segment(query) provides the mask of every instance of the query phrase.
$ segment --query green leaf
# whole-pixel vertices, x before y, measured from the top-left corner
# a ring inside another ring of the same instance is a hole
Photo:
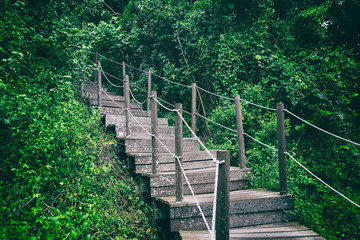
[[[109,164],[106,164],[108,165],[103,165],[102,168],[103,171],[107,174],[111,172],[111,166],[113,165]]]
[[[306,52],[305,51],[301,51],[299,54],[299,56],[303,57],[306,56]]]
[[[320,110],[320,114],[324,116],[331,115],[335,114],[335,113],[330,111],[324,110]]]

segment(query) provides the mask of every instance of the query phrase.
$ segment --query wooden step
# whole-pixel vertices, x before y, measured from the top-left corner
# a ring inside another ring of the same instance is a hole
[[[239,190],[230,192],[230,226],[231,228],[281,222],[294,221],[296,217],[291,212],[294,208],[294,200],[291,195],[281,195],[277,192],[266,191],[262,190]],[[171,229],[172,232],[183,231],[202,230],[206,229],[206,226],[195,203],[193,196],[185,195],[183,203],[177,203],[174,196],[166,197],[157,197],[156,199],[159,203],[158,216],[164,217],[168,213]],[[213,193],[201,194],[197,195],[197,198],[206,218],[209,223],[211,222],[213,198]]]
[[[215,183],[215,163],[211,160],[210,168],[206,168],[206,166],[203,167],[205,168],[193,170],[194,166],[198,162],[185,162],[183,166],[185,170],[188,179],[195,194],[206,193],[210,193],[214,192]],[[151,197],[175,196],[175,172],[169,172],[157,175],[147,174],[150,178],[150,187]],[[244,175],[248,173],[251,169],[241,169],[237,167],[230,167],[230,181],[229,185],[230,191],[244,189],[248,182],[245,180]],[[192,194],[186,182],[184,182],[184,194]],[[204,164],[205,161],[198,161],[199,163]],[[175,168],[175,164],[173,162],[173,170]],[[187,171],[186,169],[192,169]],[[144,173],[143,176],[147,176]]]
[[[131,126],[131,128],[130,135],[127,137],[150,139],[151,137],[151,127],[149,126],[141,126],[137,125],[135,126]],[[169,126],[159,126],[158,129],[158,137],[163,138],[173,138],[175,137],[174,128],[175,127]],[[123,124],[121,125],[117,125],[115,128],[116,134],[116,138],[121,139],[125,139],[126,137],[126,126],[127,125]]]
[[[125,102],[123,101],[115,101],[103,99],[101,105],[104,107],[121,108],[125,108]],[[137,103],[130,103],[130,109],[142,109],[142,105]],[[90,98],[89,101],[90,101],[90,105],[94,106],[98,106],[98,103],[97,98],[95,99]]]
[[[105,115],[109,114],[114,115],[124,115],[125,117],[125,110],[120,108],[106,107],[102,106],[100,109],[101,114]],[[139,117],[149,117],[149,116],[148,112],[143,110],[137,109],[131,109],[131,112],[134,116]]]
[[[118,126],[127,124],[126,123],[126,119],[125,115],[107,114],[106,113],[106,117],[105,122],[106,126],[113,125]],[[149,117],[140,117],[134,116],[136,117],[131,117],[130,122],[131,120],[131,127],[143,125],[141,126],[147,126],[150,131],[151,122],[151,118]],[[168,119],[166,118],[158,118],[158,125],[161,126],[168,126]],[[139,132],[143,129],[140,127],[138,131]]]
[[[81,87],[81,91],[84,93],[87,93],[85,94],[88,98],[91,95],[96,95],[96,99],[97,97],[97,93],[98,91],[97,86],[93,85],[84,85]],[[102,87],[102,96],[111,95],[117,95],[116,93],[108,91],[106,88]],[[105,95],[104,90],[106,93]]]
[[[212,159],[208,158],[208,159],[199,160],[195,161],[191,161],[185,160],[183,164],[184,171],[185,170],[191,170],[202,169],[211,168],[215,166],[215,165]],[[162,173],[172,172],[175,171],[175,158],[171,157],[165,162],[160,161],[159,164],[159,171]],[[135,166],[136,170],[136,173],[151,173],[152,165],[153,164],[149,164],[143,165],[137,165]],[[188,153],[192,153],[192,150],[191,152]]]
[[[209,165],[212,167],[213,165],[208,164],[207,161],[213,162],[208,152],[202,151],[194,151],[190,152],[184,152],[184,158],[183,160],[185,164],[185,169],[189,170],[188,166],[192,167],[189,169],[194,169],[206,167],[202,163],[191,164],[195,161],[204,161],[204,163]],[[133,166],[135,166],[136,174],[147,173],[151,173],[152,169],[152,153],[129,153],[128,155],[132,157],[134,162],[133,161]],[[159,153],[158,159],[160,168],[163,172],[167,169],[167,171],[174,171],[174,166],[175,160],[170,153]],[[216,156],[216,150],[211,150],[210,153],[214,156]],[[167,165],[164,169],[162,165]],[[172,165],[169,168],[168,164]]]
[[[108,94],[102,94],[101,98],[103,99],[101,100],[105,100],[109,101],[111,100],[124,102],[125,100],[123,96],[119,96],[114,94],[110,94],[106,93]],[[92,92],[85,92],[86,97],[90,98],[88,99],[93,99],[97,100],[98,96],[97,95],[97,91],[96,93]]]
[[[211,157],[208,152],[204,151],[194,151],[192,152],[185,152],[183,157],[183,161],[185,162],[189,161],[189,162],[193,161],[202,160],[211,160]],[[151,165],[152,163],[152,157],[151,153],[133,153],[135,154],[130,154],[128,155],[134,157],[136,166],[137,165]],[[170,153],[159,153],[159,163],[174,163],[174,159]],[[216,157],[216,154],[217,150],[210,150],[211,155]]]
[[[126,153],[151,153],[152,151],[152,142],[150,138],[145,139],[139,138],[133,138],[129,137],[125,139],[125,143],[126,147],[125,149]],[[183,138],[183,152],[199,151],[200,149],[200,145],[195,139],[191,138]],[[173,138],[165,138],[161,139],[160,139],[167,149],[162,145],[159,142],[159,152],[163,152],[167,153],[169,149],[172,153],[175,152],[175,139]]]
[[[294,240],[326,240],[315,232],[306,227],[295,222],[284,222],[282,223],[268,224],[249,227],[238,228],[234,228],[230,229],[230,239],[233,240],[237,239],[246,240],[263,239],[261,240],[271,239]],[[208,231],[181,231],[180,233],[182,240],[208,240],[210,236]]]

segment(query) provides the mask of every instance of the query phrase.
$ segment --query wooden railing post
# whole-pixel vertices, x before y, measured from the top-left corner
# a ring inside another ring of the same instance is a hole
[[[148,95],[147,108],[148,114],[150,110],[150,103],[151,87],[151,68],[148,72]]]
[[[282,195],[286,195],[287,193],[287,176],[286,161],[286,157],[285,153],[286,151],[285,132],[285,128],[284,111],[283,113],[284,108],[284,104],[280,103],[276,105],[277,117],[277,124],[278,146],[278,153],[279,171],[280,193]]]
[[[102,104],[102,97],[101,99],[102,92],[102,88],[101,84],[102,86],[101,77],[101,71],[100,69],[97,73],[97,90],[98,106],[100,108]],[[97,63],[98,67],[101,67],[101,64],[99,60]]]
[[[96,52],[95,55],[95,62],[97,65],[98,61],[98,52]],[[97,74],[95,74],[94,79],[94,83],[97,84]]]
[[[229,190],[229,184],[230,176],[229,178],[230,164],[230,151],[217,151],[217,160],[221,161],[224,160],[224,163],[220,164],[219,166],[217,194],[216,209],[216,218],[215,222],[216,236],[216,240],[229,240],[229,200],[230,202],[229,195],[230,195]]]
[[[126,72],[125,63],[123,60],[122,65],[122,70],[123,78],[123,82],[125,80]]]
[[[241,96],[237,95],[235,96],[235,100],[236,120],[237,129],[238,141],[238,145],[239,155],[240,167],[241,169],[245,169],[246,167],[245,148],[243,130],[243,126],[241,108],[240,97]]]
[[[131,133],[131,129],[130,131],[131,125],[130,107],[130,95],[129,80],[129,76],[127,75],[126,74],[123,82],[124,86],[124,93],[125,105],[125,109],[126,127],[126,136],[129,136]]]
[[[155,91],[151,91],[151,95],[152,97],[150,98],[151,108],[151,123],[152,143],[152,172],[153,174],[157,174],[159,169],[158,168],[158,144],[159,144],[156,138],[157,136],[158,138],[158,121],[157,104],[156,100],[157,96],[157,92]]]
[[[183,165],[183,125],[181,117],[178,115],[182,115],[182,104],[178,103],[175,103],[175,108],[179,110],[179,113],[175,112],[175,154],[178,159],[175,158],[175,172],[176,202],[182,202],[183,200],[183,174],[181,170],[180,164]]]
[[[191,119],[191,127],[192,131],[196,134],[196,85],[197,87],[196,83],[192,83],[192,103],[191,108],[192,106],[191,111],[192,116]]]

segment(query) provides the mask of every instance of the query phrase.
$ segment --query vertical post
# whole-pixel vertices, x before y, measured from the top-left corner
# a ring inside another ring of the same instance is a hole
[[[122,68],[123,78],[123,82],[125,80],[126,72],[124,71],[126,71],[125,67],[125,63],[123,60],[122,64]]]
[[[148,113],[150,110],[150,103],[151,87],[151,68],[148,72],[148,95],[147,108]]]
[[[230,151],[217,151],[217,160],[221,161],[222,160],[226,161],[224,163],[219,165],[218,182],[217,192],[216,213],[215,227],[216,231],[216,240],[229,240],[229,200],[230,202],[229,195],[230,195],[229,190],[229,184],[230,176],[229,178],[230,164]]]
[[[280,103],[276,105],[277,117],[277,124],[278,146],[278,154],[279,170],[280,192],[281,195],[286,195],[287,193],[287,177],[286,162],[286,158],[285,154],[286,150],[285,135],[285,130],[284,111],[283,113],[284,108],[284,104]]]
[[[125,104],[126,128],[126,136],[129,136],[131,133],[131,129],[130,131],[131,126],[131,122],[130,109],[130,95],[129,90],[130,92],[129,83],[129,76],[127,75],[126,74],[123,82],[124,86],[124,94]]]
[[[238,141],[238,145],[239,155],[240,167],[241,169],[245,169],[246,167],[245,148],[243,132],[243,126],[241,108],[240,97],[241,96],[237,95],[235,96],[235,100],[236,120],[237,129]]]
[[[98,92],[97,90],[98,95],[97,93],[98,101],[98,107],[100,108],[102,104],[102,100],[101,97],[102,93],[101,78],[101,71],[100,69],[97,73],[97,88]],[[101,67],[100,61],[97,62],[98,67]]]
[[[153,174],[157,174],[158,172],[158,144],[159,144],[156,138],[157,136],[158,138],[158,118],[157,107],[157,103],[155,100],[157,97],[157,92],[155,91],[151,91],[151,95],[154,96],[150,99],[151,101],[151,123],[152,143],[152,172]]]
[[[196,110],[196,83],[192,83],[192,103],[191,107],[192,105],[191,113],[192,115],[191,120],[192,118],[191,123],[191,127],[192,131],[196,134],[196,114],[195,116]]]
[[[179,109],[179,113],[175,112],[175,154],[177,158],[179,159],[175,158],[175,180],[176,202],[182,202],[183,200],[183,174],[181,170],[180,164],[183,165],[183,125],[181,117],[178,115],[182,115],[182,104],[176,102],[175,107],[177,109]]]
[[[98,52],[96,52],[95,55],[95,62],[97,65],[98,61]],[[97,74],[95,74],[94,77],[94,83],[97,84]]]

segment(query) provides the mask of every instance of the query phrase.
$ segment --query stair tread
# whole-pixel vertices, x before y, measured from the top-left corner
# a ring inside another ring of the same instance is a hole
[[[152,153],[130,153],[127,155],[134,157],[143,157],[152,156]],[[184,153],[184,157],[191,155],[194,155],[200,153],[204,153],[207,151],[191,151],[193,152],[188,152]],[[214,155],[215,155],[217,150],[210,150],[210,153]],[[159,153],[159,156],[164,155],[172,155],[169,153]]]
[[[215,173],[216,169],[215,167],[210,167],[212,168],[197,169],[185,170],[186,175],[193,175]],[[155,175],[151,173],[143,173],[140,175],[147,177],[160,177],[168,175],[175,175],[175,171],[171,171],[167,172],[161,172],[160,175]],[[241,169],[238,167],[230,167],[230,174],[233,172],[247,172],[251,170],[252,169]]]
[[[244,190],[230,191],[230,202],[235,202],[240,201],[260,199],[281,198],[289,198],[293,197],[290,194],[282,195],[278,192],[269,191],[257,189],[248,189]],[[171,207],[194,206],[196,206],[196,203],[192,195],[184,195],[184,199],[182,203],[176,202],[175,196],[165,197],[158,197],[155,199]],[[205,194],[199,194],[195,196],[200,204],[213,204],[213,199],[214,193],[209,193]]]
[[[295,222],[282,222],[284,223],[268,224],[260,225],[248,227],[234,228],[230,228],[230,239],[292,239],[299,239],[306,240],[304,239],[321,240],[325,239],[320,236],[320,235],[306,227]],[[205,240],[209,239],[209,232],[205,230],[200,231],[180,231],[180,234],[183,240]]]

